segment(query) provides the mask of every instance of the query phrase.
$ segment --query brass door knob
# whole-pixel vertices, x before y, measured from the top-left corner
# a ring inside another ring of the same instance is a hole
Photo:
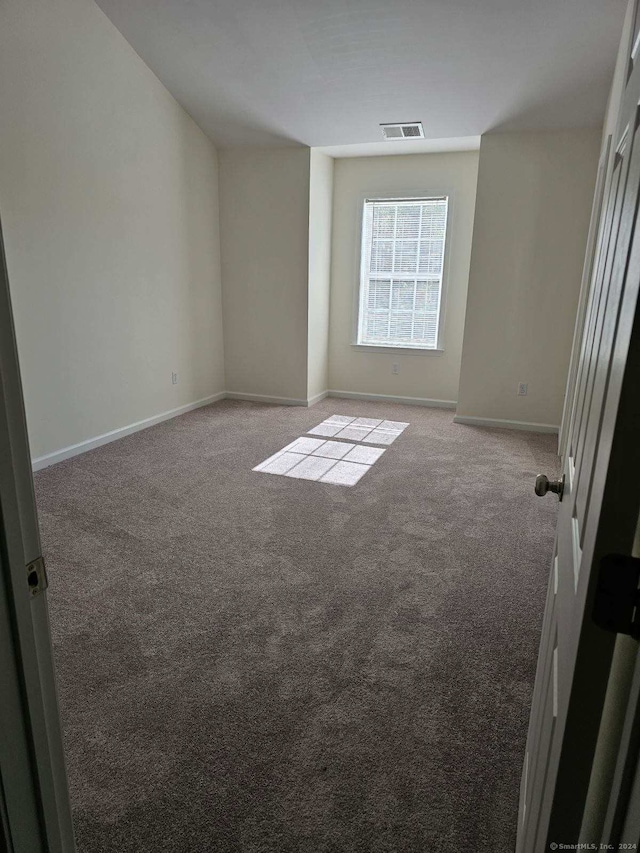
[[[543,496],[550,492],[556,493],[561,501],[562,499],[565,479],[564,474],[560,480],[549,480],[546,475],[541,474],[536,477],[535,484],[535,493],[539,496]]]

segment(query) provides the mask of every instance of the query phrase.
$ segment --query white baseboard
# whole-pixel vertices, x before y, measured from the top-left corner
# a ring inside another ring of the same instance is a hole
[[[131,434],[196,409],[221,400],[226,396],[224,392],[216,394],[145,419],[59,450],[36,458],[32,460],[32,468],[35,472],[103,445],[117,440]]]
[[[406,397],[378,394],[370,394],[366,393],[337,390],[328,390],[328,396],[331,397],[379,402],[386,402],[399,404],[412,405],[450,409],[456,409],[457,401],[412,397]]]
[[[191,411],[225,399],[293,406],[312,406],[328,397],[384,402],[450,409],[456,409],[455,401],[354,392],[338,390],[329,390],[313,396],[307,400],[236,392],[222,392],[159,414],[45,455],[32,459],[32,467],[35,472],[98,447]],[[490,419],[472,416],[456,416],[452,419],[457,423],[478,426],[511,429],[544,433],[559,433],[559,426],[502,419]]]
[[[307,406],[310,407],[314,405],[324,399],[329,395],[329,391],[325,391],[317,394],[307,399]]]
[[[284,397],[280,397],[240,392],[226,392],[224,396],[226,399],[251,402],[256,402],[279,405],[302,406],[306,407],[309,402],[305,399],[301,399]]]
[[[499,428],[518,430],[542,433],[552,433],[557,434],[559,431],[559,426],[555,425],[517,421],[504,419],[490,419],[472,416],[460,416],[456,415],[453,420],[457,423],[476,426]]]

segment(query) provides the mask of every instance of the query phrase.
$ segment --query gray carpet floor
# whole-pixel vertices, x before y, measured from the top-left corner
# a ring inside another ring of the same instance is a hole
[[[513,850],[519,781],[558,503],[533,496],[535,473],[556,471],[555,436],[455,425],[450,411],[329,399],[308,410],[228,401],[201,409],[47,469],[36,476],[36,491],[50,581],[50,608],[77,840],[80,853],[131,853],[237,851],[397,853],[403,851],[502,853]],[[253,472],[255,466],[331,414],[386,418],[411,424],[357,485],[351,488]]]

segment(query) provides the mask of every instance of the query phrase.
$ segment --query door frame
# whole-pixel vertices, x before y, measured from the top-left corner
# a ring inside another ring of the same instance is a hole
[[[30,456],[2,230],[0,222],[0,671],[3,695],[0,712],[0,780],[3,796],[3,826],[9,853],[74,853],[75,847],[54,669],[46,590],[32,596],[27,580],[26,566],[41,556],[41,549]]]
[[[631,841],[630,832],[636,833],[632,841],[640,842],[640,765],[638,759],[640,752],[640,651],[636,651],[635,663],[630,677],[629,692],[622,730],[620,734],[614,771],[609,788],[609,800],[607,804],[602,833],[598,841],[603,845],[610,845],[609,849],[621,850],[621,844]]]

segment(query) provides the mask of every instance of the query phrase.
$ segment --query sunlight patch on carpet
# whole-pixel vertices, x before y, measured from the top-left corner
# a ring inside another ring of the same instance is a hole
[[[356,418],[337,415],[333,415],[307,432],[311,435],[319,435],[375,444],[390,445],[410,424],[403,422],[399,422],[366,418]]]
[[[251,470],[259,472],[347,486],[354,486],[385,452],[384,448],[365,446],[373,444],[389,445],[408,427],[409,423],[333,415],[309,431],[309,435],[336,437],[339,441],[321,438],[300,437]],[[364,444],[353,444],[353,440]]]

